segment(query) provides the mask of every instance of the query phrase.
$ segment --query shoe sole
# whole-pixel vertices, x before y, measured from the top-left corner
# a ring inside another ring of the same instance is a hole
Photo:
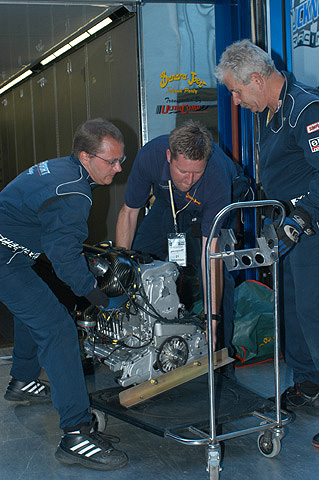
[[[111,466],[106,464],[98,463],[68,453],[61,449],[59,446],[55,454],[55,458],[62,464],[67,465],[78,464],[91,469],[100,470],[118,470],[123,468],[127,465],[128,461],[127,457],[123,452],[123,462],[115,466]]]
[[[7,390],[4,396],[4,399],[8,401],[19,402],[23,403],[27,402],[36,403],[42,403],[51,401],[51,397],[39,397],[33,396],[26,394],[24,395],[20,393],[22,392],[15,392],[11,390]]]

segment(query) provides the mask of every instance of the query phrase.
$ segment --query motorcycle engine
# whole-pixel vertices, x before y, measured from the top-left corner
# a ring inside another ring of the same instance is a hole
[[[117,381],[123,387],[144,382],[195,360],[208,353],[204,328],[201,321],[196,317],[189,317],[177,294],[176,283],[179,272],[176,263],[155,260],[150,256],[106,246],[108,247],[87,247],[84,251],[89,267],[96,277],[100,288],[111,298],[108,310],[102,311],[91,305],[82,311],[76,311],[77,327],[84,332],[82,346],[85,355],[103,363],[118,374]]]

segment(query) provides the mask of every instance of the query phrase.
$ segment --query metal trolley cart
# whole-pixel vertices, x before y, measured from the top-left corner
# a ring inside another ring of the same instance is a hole
[[[279,201],[258,201],[240,202],[229,205],[219,212],[215,217],[206,246],[207,321],[208,333],[208,377],[198,377],[130,408],[126,408],[120,404],[119,397],[124,388],[118,387],[97,391],[91,395],[91,405],[96,413],[106,413],[160,436],[172,439],[184,445],[204,445],[207,449],[207,469],[210,480],[218,480],[220,475],[221,451],[220,442],[252,433],[259,433],[257,444],[260,453],[267,457],[275,457],[280,451],[284,430],[283,426],[290,421],[290,416],[280,408],[279,339],[278,286],[278,242],[273,225],[267,225],[260,237],[256,237],[257,247],[243,250],[235,250],[236,238],[232,230],[222,230],[219,239],[220,252],[211,254],[211,244],[222,221],[234,210],[269,206],[279,208],[282,222],[285,216],[284,207]],[[211,264],[218,259],[224,261],[228,270],[236,270],[269,266],[273,269],[274,297],[274,343],[275,403],[248,390],[234,380],[214,371],[214,362],[212,321]],[[222,425],[248,416],[253,424],[244,429],[220,434]]]

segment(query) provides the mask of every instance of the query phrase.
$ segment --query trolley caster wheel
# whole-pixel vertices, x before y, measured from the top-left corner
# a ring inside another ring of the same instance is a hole
[[[218,467],[213,467],[211,465],[208,469],[209,476],[209,480],[220,480],[220,476],[219,474],[222,470],[222,468]]]
[[[107,416],[105,413],[95,409],[91,409],[91,413],[94,415],[97,422],[97,430],[102,433],[103,432],[105,431],[107,423]]]
[[[277,437],[273,436],[272,432],[268,431],[265,432],[259,435],[257,442],[258,448],[261,454],[266,457],[271,458],[272,458],[278,455],[281,449],[281,441],[279,437]]]
[[[209,474],[209,480],[219,480],[220,478],[219,473],[220,473],[222,469],[220,464],[221,460],[221,448],[219,443],[214,445],[209,445],[207,451],[207,461],[208,459],[207,469],[206,469]]]

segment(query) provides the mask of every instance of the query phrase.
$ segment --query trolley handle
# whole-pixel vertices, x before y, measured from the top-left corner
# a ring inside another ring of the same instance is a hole
[[[282,225],[286,215],[284,205],[280,201],[274,200],[261,200],[259,201],[235,202],[223,208],[214,218],[213,222],[212,227],[209,234],[206,245],[206,261],[210,260],[209,259],[210,247],[212,240],[215,236],[218,225],[223,218],[231,211],[236,209],[251,208],[255,208],[267,206],[278,207],[280,208],[280,218],[279,226]]]
[[[211,304],[212,300],[211,289],[211,277],[210,262],[211,258],[210,249],[212,240],[216,235],[217,227],[221,220],[231,211],[236,209],[251,208],[255,208],[267,206],[279,207],[280,211],[279,224],[281,226],[285,218],[285,208],[283,204],[276,200],[262,200],[258,201],[236,202],[225,207],[215,216],[206,245],[205,259],[206,275],[206,287],[207,325],[208,347],[208,379],[209,393],[210,415],[210,432],[211,442],[214,449],[217,445],[215,418],[214,391],[213,349],[213,335],[211,323],[212,319],[212,311]],[[278,405],[278,398],[276,399]],[[278,397],[278,392],[276,395]]]

